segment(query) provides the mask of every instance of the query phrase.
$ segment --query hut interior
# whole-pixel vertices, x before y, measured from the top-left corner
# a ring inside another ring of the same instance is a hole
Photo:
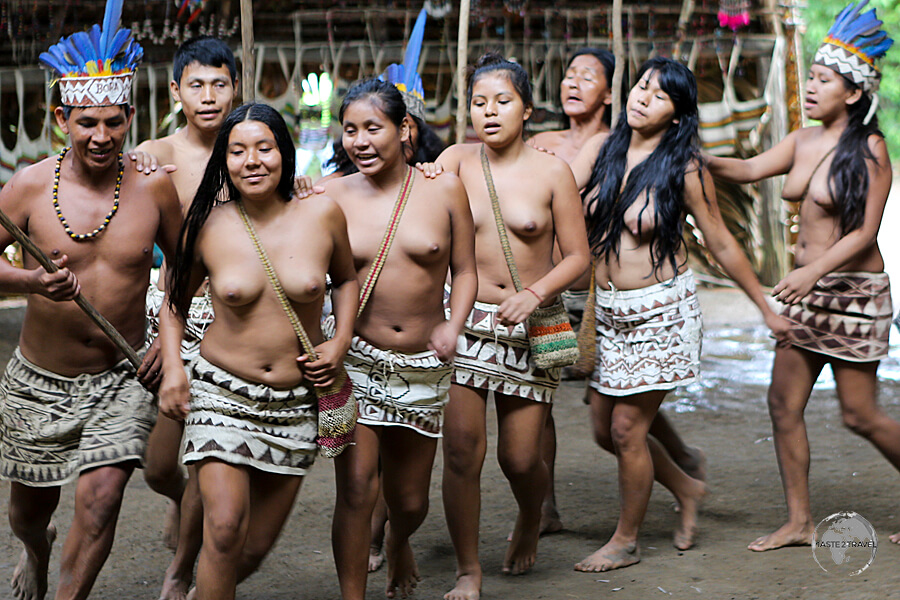
[[[225,39],[241,59],[250,58],[256,67],[256,81],[251,83],[257,99],[275,105],[295,127],[296,143],[314,154],[329,143],[332,111],[346,87],[358,78],[380,74],[389,63],[401,61],[405,43],[422,0],[370,0],[364,3],[341,0],[257,0],[252,2],[254,40],[251,57],[245,57],[241,42],[240,0],[144,0],[125,3],[123,20],[145,48],[145,59],[135,81],[135,105],[138,110],[127,145],[173,132],[182,122],[168,92],[174,48],[188,37],[207,34]],[[621,8],[626,83],[645,59],[658,54],[680,59],[692,67],[699,81],[703,143],[707,152],[747,157],[769,146],[799,124],[796,27],[797,7],[770,0],[625,0]],[[64,142],[50,117],[57,98],[46,73],[37,67],[37,55],[58,39],[101,20],[106,0],[0,0],[0,186],[18,169],[46,156]],[[500,2],[470,0],[467,52],[470,61],[486,50],[497,50],[523,64],[532,77],[537,110],[529,125],[530,132],[560,128],[559,86],[569,54],[583,46],[613,48],[613,0],[504,0]],[[755,186],[718,186],[719,202],[733,232],[751,257],[764,282],[772,284],[784,273],[789,261],[789,220],[780,201],[780,183],[774,180]],[[425,0],[428,18],[419,69],[424,83],[428,121],[445,140],[452,139],[456,105],[455,82],[460,3],[449,0]],[[702,236],[690,227],[686,233],[693,262],[712,279],[721,276],[703,248]]]

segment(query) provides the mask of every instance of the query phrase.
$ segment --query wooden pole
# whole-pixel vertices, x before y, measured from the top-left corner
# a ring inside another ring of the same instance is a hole
[[[132,365],[137,369],[141,363],[140,357],[124,338],[88,301],[83,295],[79,294],[73,300],[110,339],[127,358]],[[0,209],[0,223],[13,237],[20,244],[23,249],[36,259],[41,266],[50,274],[59,270],[56,264],[52,262],[49,257]]]
[[[250,102],[255,101],[255,81],[256,77],[255,68],[255,62],[252,0],[240,0],[242,44],[242,93],[244,102]]]
[[[622,26],[622,0],[613,0],[612,11],[613,49],[615,60],[615,67],[612,82],[612,93],[611,123],[614,128],[621,110],[622,102],[622,82],[626,65]]]
[[[465,139],[467,120],[466,81],[465,75],[468,59],[468,35],[470,8],[470,0],[461,0],[459,15],[456,82],[457,100],[456,129],[456,143],[463,143]]]

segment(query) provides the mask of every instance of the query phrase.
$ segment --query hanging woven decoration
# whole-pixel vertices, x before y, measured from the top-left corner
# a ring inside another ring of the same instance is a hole
[[[175,4],[180,7],[175,18],[179,19],[184,15],[188,15],[187,20],[187,24],[191,24],[201,13],[205,6],[207,0],[175,0]]]
[[[720,0],[719,4],[718,19],[720,27],[726,27],[736,32],[739,29],[750,24],[750,0]]]

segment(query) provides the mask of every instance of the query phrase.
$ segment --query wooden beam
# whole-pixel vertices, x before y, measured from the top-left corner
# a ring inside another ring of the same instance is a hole
[[[253,25],[253,13],[252,0],[240,0],[242,44],[242,94],[244,102],[248,102],[255,101],[255,81],[256,77],[255,68],[254,36]]]
[[[456,84],[457,99],[456,132],[455,137],[456,143],[464,143],[467,124],[466,79],[465,75],[468,61],[468,36],[470,5],[470,0],[461,0],[459,15]]]
[[[613,51],[615,58],[615,68],[612,81],[612,94],[611,123],[614,128],[621,110],[622,100],[622,83],[624,72],[627,67],[626,62],[622,26],[622,18],[623,14],[622,5],[622,0],[613,0],[612,13]]]

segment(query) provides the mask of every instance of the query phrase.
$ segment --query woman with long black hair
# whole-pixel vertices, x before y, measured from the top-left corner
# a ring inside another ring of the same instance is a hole
[[[236,584],[253,572],[271,548],[289,514],[303,478],[316,457],[317,403],[315,387],[327,387],[333,382],[349,346],[358,303],[358,288],[344,215],[336,203],[325,197],[303,200],[293,198],[294,147],[282,116],[268,105],[251,103],[234,110],[223,123],[197,193],[187,214],[174,264],[167,275],[171,311],[162,311],[161,333],[164,378],[160,390],[160,410],[172,419],[184,419],[183,462],[196,465],[203,508],[203,544],[199,559],[195,596],[198,600],[234,598]],[[200,345],[200,355],[190,363],[190,382],[181,359],[180,346],[184,323],[193,294],[207,275],[215,316]],[[337,330],[332,340],[324,341],[320,325],[326,274],[332,279]],[[309,361],[291,324],[298,321],[317,350],[318,360]]]
[[[605,571],[639,562],[638,531],[646,511],[654,478],[673,492],[681,508],[674,543],[682,551],[693,546],[699,505],[706,492],[705,483],[686,474],[647,432],[667,392],[695,381],[699,374],[701,319],[693,276],[686,264],[686,252],[682,237],[684,218],[689,214],[700,229],[714,257],[762,311],[768,326],[780,337],[787,326],[770,308],[749,262],[725,226],[716,203],[713,183],[699,152],[697,90],[694,75],[681,64],[666,58],[653,58],[644,64],[627,99],[626,110],[597,155],[584,195],[587,208],[588,235],[595,257],[597,336],[598,353],[590,397],[594,432],[600,446],[616,455],[619,468],[620,516],[616,532],[605,545],[574,567],[582,571]]]
[[[748,545],[750,550],[763,551],[790,545],[809,545],[814,528],[810,507],[808,483],[810,452],[803,414],[814,383],[826,363],[832,368],[844,424],[873,444],[895,468],[900,469],[900,425],[877,407],[877,366],[887,354],[891,314],[890,284],[876,239],[892,180],[891,164],[875,112],[880,74],[874,67],[874,60],[883,56],[893,41],[881,30],[874,10],[860,14],[865,1],[849,5],[838,17],[810,67],[805,103],[808,116],[822,124],[797,130],[766,152],[748,160],[709,158],[711,173],[724,180],[744,183],[786,173],[783,195],[786,201],[801,202],[799,231],[795,248],[795,268],[774,287],[773,293],[783,304],[781,314],[791,322],[790,344],[776,348],[768,400],[777,456],[788,509],[788,523]]]

